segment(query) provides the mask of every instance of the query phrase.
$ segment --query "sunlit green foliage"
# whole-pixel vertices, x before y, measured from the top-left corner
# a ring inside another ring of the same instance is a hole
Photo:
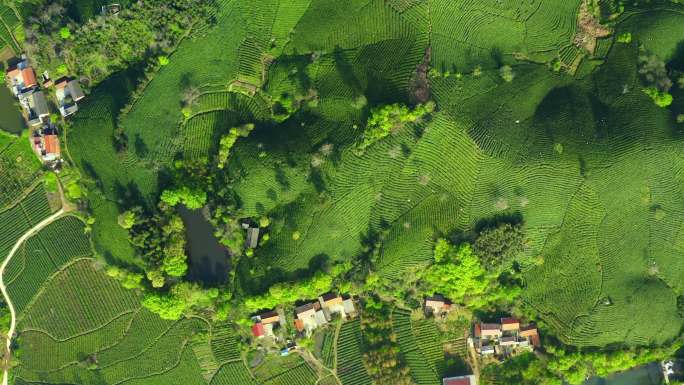
[[[371,109],[371,115],[368,119],[362,140],[357,147],[362,151],[374,143],[386,137],[395,130],[401,129],[405,124],[415,122],[431,113],[435,110],[435,102],[429,102],[425,104],[420,104],[412,109],[405,105],[397,103]]]

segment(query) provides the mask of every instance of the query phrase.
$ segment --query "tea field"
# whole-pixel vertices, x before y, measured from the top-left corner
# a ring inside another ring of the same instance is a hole
[[[257,128],[233,147],[228,165],[232,187],[244,216],[271,218],[270,240],[238,266],[239,288],[248,295],[258,291],[271,279],[306,272],[312,260],[348,261],[363,252],[365,235],[382,228],[385,235],[376,269],[383,278],[400,279],[406,271],[429,264],[435,237],[474,228],[480,220],[500,216],[522,216],[527,236],[526,254],[540,263],[522,267],[525,279],[523,297],[562,342],[582,347],[663,344],[678,336],[683,321],[676,299],[684,294],[684,173],[682,126],[668,109],[659,108],[644,94],[636,63],[645,50],[669,62],[679,61],[684,37],[684,6],[664,1],[628,10],[613,22],[614,33],[599,40],[593,54],[577,46],[579,0],[338,0],[219,0],[213,23],[190,34],[147,83],[137,66],[116,74],[91,91],[67,131],[68,156],[81,171],[89,188],[88,208],[96,219],[91,234],[94,251],[77,218],[64,217],[28,240],[6,272],[10,292],[20,312],[19,345],[26,347],[15,377],[27,383],[106,383],[313,384],[321,378],[318,370],[300,356],[279,368],[251,366],[241,354],[232,325],[214,325],[200,317],[166,322],[140,308],[138,293],[123,290],[103,273],[98,257],[134,265],[140,263],[116,217],[131,202],[153,205],[167,182],[169,167],[178,159],[202,159],[217,152],[218,138],[234,126],[252,121]],[[37,183],[40,167],[11,143],[0,148],[0,172],[22,163],[21,170],[0,173],[1,256],[31,224],[50,214]],[[433,325],[410,321],[409,314],[397,311],[392,322],[415,383],[436,384],[445,372],[440,335]],[[428,118],[398,128],[360,153],[357,146],[371,109],[384,104],[414,102],[426,93],[436,103],[437,111]],[[336,341],[325,340],[322,358],[344,385],[371,384],[361,356],[364,349],[358,321],[344,323]],[[295,88],[302,110],[281,122],[275,121],[271,104]],[[633,41],[619,44],[614,36],[630,31]],[[502,77],[502,66],[510,66],[513,75],[509,82]],[[420,76],[428,77],[427,90],[418,86]],[[432,69],[420,74],[423,61]]]

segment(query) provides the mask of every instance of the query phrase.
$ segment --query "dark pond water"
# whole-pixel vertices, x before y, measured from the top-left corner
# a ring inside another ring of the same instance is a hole
[[[25,123],[17,105],[16,106],[17,101],[14,97],[11,92],[4,84],[0,83],[0,129],[11,133],[18,134],[25,128],[26,128]]]
[[[188,279],[194,281],[200,281],[206,284],[211,285],[221,284],[227,282],[230,265],[230,261],[228,252],[217,240],[213,234],[213,227],[204,217],[201,210],[191,210],[183,206],[179,206],[178,211],[184,222],[186,227],[187,249],[189,260],[189,266]]]
[[[615,374],[606,378],[593,378],[584,383],[584,385],[659,385],[664,383],[661,369],[659,363],[655,362],[647,365],[634,368],[627,371]]]

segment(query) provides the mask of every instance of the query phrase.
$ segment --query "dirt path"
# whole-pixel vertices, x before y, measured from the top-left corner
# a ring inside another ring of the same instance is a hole
[[[10,311],[11,317],[10,329],[7,333],[6,343],[3,362],[3,376],[2,385],[8,385],[8,374],[9,360],[11,353],[11,341],[15,331],[16,325],[16,313],[7,291],[4,281],[4,272],[11,259],[25,241],[58,218],[65,212],[61,209],[36,225],[21,236],[17,241],[5,259],[0,267],[0,290]]]

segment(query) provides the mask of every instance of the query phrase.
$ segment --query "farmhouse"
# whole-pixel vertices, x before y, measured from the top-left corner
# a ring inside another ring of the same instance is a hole
[[[447,314],[451,309],[452,302],[443,296],[439,294],[433,295],[435,296],[425,298],[424,306],[424,310],[426,315],[438,315],[443,316]]]
[[[43,120],[49,117],[49,110],[46,98],[42,91],[34,90],[35,91],[21,93],[19,96],[20,104],[22,105],[28,125],[33,127],[43,125]]]
[[[37,82],[35,73],[32,67],[29,66],[28,61],[23,60],[14,67],[8,69],[6,77],[10,87],[15,96],[19,97],[23,93],[30,91],[37,86]]]
[[[477,378],[473,375],[468,375],[464,376],[461,376],[445,378],[443,380],[443,385],[477,385]]]
[[[46,124],[40,129],[34,130],[32,135],[31,142],[33,148],[39,158],[46,162],[52,162],[60,159],[61,153],[59,139],[57,133],[57,129],[53,126]]]
[[[473,337],[468,339],[468,343],[482,356],[494,355],[499,356],[507,356],[519,350],[530,350],[541,345],[537,329],[533,324],[521,326],[519,319],[507,317],[501,318],[499,323],[478,323],[473,326]]]
[[[315,329],[328,323],[328,321],[322,308],[320,302],[313,302],[297,307],[295,310],[296,319],[295,324],[296,329],[300,332],[306,332],[306,334],[310,334]]]
[[[66,117],[78,111],[78,107],[77,102],[83,99],[85,96],[77,80],[61,79],[56,84],[56,96],[60,112],[63,117]]]
[[[254,337],[261,338],[265,336],[271,337],[275,336],[274,332],[274,328],[280,326],[280,315],[275,311],[268,311],[252,317],[254,323],[251,330]]]

